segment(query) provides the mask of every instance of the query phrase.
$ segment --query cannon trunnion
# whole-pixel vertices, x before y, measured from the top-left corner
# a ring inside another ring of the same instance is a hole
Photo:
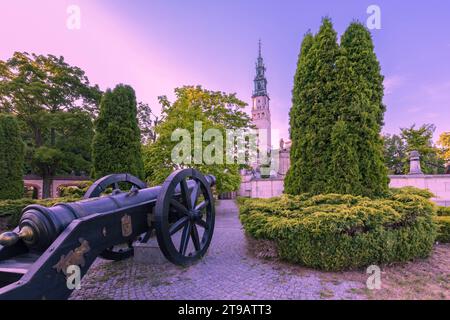
[[[99,180],[90,187],[82,201],[58,204],[50,208],[34,205],[25,208],[18,227],[13,231],[0,235],[0,299],[65,299],[69,297],[77,276],[79,281],[98,256],[110,260],[122,260],[133,256],[133,243],[137,241],[146,242],[155,234],[162,253],[171,262],[178,265],[188,265],[196,262],[205,255],[213,235],[215,215],[214,203],[211,188],[215,183],[215,177],[203,175],[194,169],[185,169],[173,172],[161,186],[148,188],[144,182],[129,174],[110,175]],[[132,188],[125,192],[119,188],[126,185]],[[109,195],[101,195],[106,191],[112,191]]]

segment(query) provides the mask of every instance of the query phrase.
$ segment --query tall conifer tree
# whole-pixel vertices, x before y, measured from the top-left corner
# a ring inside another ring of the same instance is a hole
[[[331,169],[330,165],[332,157],[332,151],[329,147],[336,106],[336,100],[338,93],[336,89],[336,62],[339,52],[337,41],[337,35],[329,18],[325,18],[319,31],[312,41],[307,34],[304,44],[306,54],[303,59],[301,53],[295,80],[293,94],[293,105],[290,116],[291,120],[291,136],[293,143],[291,161],[292,167],[289,172],[285,185],[285,191],[294,194],[307,192],[314,193],[324,193],[329,191],[328,180]]]
[[[0,113],[0,200],[7,199],[18,199],[23,197],[24,193],[23,175],[24,157],[24,145],[20,135],[18,124],[14,116]]]
[[[369,31],[361,23],[352,23],[342,37],[341,46],[337,45],[337,37],[330,20],[325,18],[317,35],[313,38],[311,34],[306,35],[303,42],[294,82],[293,101],[290,118],[292,146],[291,153],[291,166],[285,181],[285,192],[292,194],[307,193],[317,194],[324,193],[335,193],[371,196],[381,196],[387,191],[388,185],[387,171],[383,162],[383,145],[380,133],[383,122],[385,107],[382,102],[383,96],[383,78]]]
[[[384,165],[383,146],[381,131],[383,123],[385,108],[383,101],[384,90],[383,83],[384,78],[381,74],[381,68],[376,56],[371,35],[365,26],[355,21],[348,27],[341,40],[341,52],[338,64],[340,97],[339,112],[351,135],[351,141],[359,168],[359,180],[355,179],[353,189],[350,193],[368,196],[381,196],[388,190],[387,170]],[[350,171],[348,176],[354,176]]]
[[[308,139],[304,139],[307,129],[308,120],[310,115],[309,110],[311,109],[307,108],[308,95],[311,84],[309,81],[313,71],[310,64],[308,64],[308,53],[312,47],[314,42],[314,37],[309,31],[305,36],[302,43],[298,60],[297,69],[294,78],[294,87],[292,93],[292,107],[290,111],[290,134],[292,145],[290,156],[291,160],[291,166],[287,173],[285,180],[285,192],[294,194],[300,192],[302,182],[306,181],[308,173],[306,164],[309,160],[308,153],[300,151],[308,149]],[[302,178],[298,179],[300,175]]]
[[[143,163],[141,151],[140,134],[137,117],[136,97],[134,91],[130,86],[122,85],[117,85],[114,90],[108,90],[104,95],[101,101],[99,118],[96,121],[96,130],[93,142],[93,165],[94,169],[93,176],[97,178],[114,173],[129,173],[137,176],[143,178]]]

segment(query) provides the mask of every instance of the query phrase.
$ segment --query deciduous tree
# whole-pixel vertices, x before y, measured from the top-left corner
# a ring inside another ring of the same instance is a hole
[[[148,182],[152,185],[161,184],[173,170],[188,167],[196,168],[204,174],[214,174],[217,179],[217,189],[220,193],[238,190],[241,181],[239,171],[240,166],[235,163],[229,165],[224,157],[221,163],[208,163],[203,156],[207,150],[208,146],[216,146],[215,152],[221,150],[223,155],[226,155],[225,129],[247,129],[250,125],[250,119],[243,109],[246,104],[238,99],[234,94],[228,94],[206,90],[199,86],[187,86],[175,89],[176,100],[172,103],[164,96],[159,98],[162,106],[162,117],[156,128],[157,140],[145,147],[144,159],[145,165],[145,174]],[[180,129],[186,132],[191,139],[185,157],[186,161],[182,163],[175,163],[172,158],[172,151],[182,140],[172,141],[172,135],[175,131]],[[220,132],[223,143],[217,143],[216,137],[207,142],[203,135],[209,129],[216,129]],[[195,149],[194,140],[194,122],[201,123],[200,142]],[[195,152],[200,152],[201,156],[200,162],[196,163],[194,159]]]
[[[69,133],[57,124],[64,118],[67,124],[68,118],[73,117],[71,122],[76,122],[82,119],[87,120],[81,127],[82,131],[86,126],[92,126],[90,118],[96,115],[101,92],[97,86],[92,86],[84,72],[80,68],[69,65],[63,58],[50,55],[40,55],[17,52],[7,61],[0,61],[0,111],[15,114],[20,123],[21,132],[27,146],[26,167],[34,172],[43,175],[43,197],[49,197],[52,176],[58,172],[66,173],[89,169],[89,166],[71,167],[70,162],[77,152],[69,154],[58,146],[58,138],[62,132]],[[69,140],[73,138],[78,139],[77,145],[91,146],[91,141],[81,141],[81,137],[92,136],[92,132],[86,134],[75,129],[73,137],[64,136]],[[89,117],[83,116],[79,113],[71,113],[77,110],[84,111]],[[85,160],[89,161],[88,157],[84,156]],[[61,114],[68,111],[66,115]],[[68,164],[65,160],[69,160]]]

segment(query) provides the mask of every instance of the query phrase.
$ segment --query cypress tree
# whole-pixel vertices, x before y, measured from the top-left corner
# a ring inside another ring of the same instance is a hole
[[[351,157],[347,161],[356,161],[359,168],[359,180],[352,170],[348,172],[349,178],[353,176],[354,184],[350,193],[368,196],[381,196],[386,193],[388,186],[387,170],[384,165],[383,146],[381,131],[383,123],[385,108],[382,101],[384,93],[383,80],[380,65],[375,54],[373,42],[370,33],[365,26],[355,21],[348,27],[341,40],[341,54],[337,65],[339,72],[339,114],[351,134],[346,140],[340,141],[351,144],[357,158]]]
[[[20,135],[19,127],[17,121],[12,115],[0,114],[0,199],[18,199],[23,197],[24,191],[23,177],[24,157],[24,145]]]
[[[96,130],[93,141],[93,176],[97,178],[114,173],[129,173],[137,176],[143,179],[143,163],[141,151],[140,136],[140,131],[137,118],[137,106],[135,93],[132,87],[124,85],[117,85],[112,92],[109,88],[103,96],[100,105],[100,113],[98,118],[95,123]]]
[[[337,72],[336,67],[336,62],[339,52],[337,41],[337,35],[329,18],[325,18],[317,35],[311,41],[311,36],[307,35],[303,44],[306,54],[300,54],[293,92],[293,105],[290,113],[291,131],[291,137],[293,141],[291,160],[291,168],[285,183],[285,191],[292,194],[305,193],[312,193],[316,194],[330,192],[331,190],[328,184],[329,176],[332,172],[330,164],[333,156],[330,146],[331,136],[335,118],[336,103],[338,92],[336,85]]]
[[[384,165],[383,154],[383,142],[380,134],[383,123],[385,108],[382,102],[383,96],[383,80],[370,33],[361,23],[352,23],[341,39],[341,47],[337,43],[337,37],[330,20],[325,18],[319,31],[314,39],[310,33],[305,36],[298,62],[294,83],[292,106],[290,113],[290,133],[292,141],[291,156],[291,167],[285,180],[285,192],[292,194],[307,193],[317,194],[324,193],[335,193],[361,195],[374,197],[381,196],[387,191],[388,185],[387,171]]]
[[[297,68],[294,78],[294,87],[292,91],[292,107],[290,111],[290,136],[292,143],[290,155],[291,165],[286,175],[284,182],[285,193],[292,194],[300,193],[302,182],[306,181],[306,176],[310,173],[306,170],[306,165],[309,160],[308,153],[300,151],[308,149],[308,145],[309,140],[304,138],[307,131],[307,122],[310,115],[307,107],[308,95],[311,83],[308,81],[312,75],[312,69],[309,60],[308,54],[314,43],[314,37],[310,31],[305,36],[302,42],[300,52],[298,59]]]

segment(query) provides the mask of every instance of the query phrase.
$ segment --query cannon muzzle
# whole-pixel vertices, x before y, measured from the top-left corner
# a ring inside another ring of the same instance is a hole
[[[34,237],[34,233],[33,229],[27,226],[24,226],[20,231],[19,233],[13,232],[6,232],[0,235],[0,245],[5,246],[11,246],[17,243],[21,239],[26,242],[30,242],[32,241]]]

